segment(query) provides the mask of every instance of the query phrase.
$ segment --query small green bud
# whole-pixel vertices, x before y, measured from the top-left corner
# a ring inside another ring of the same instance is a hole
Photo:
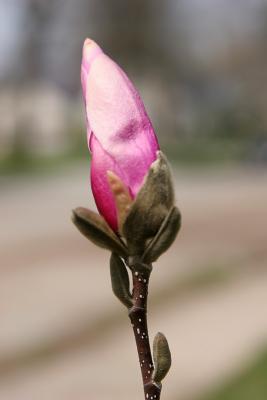
[[[160,227],[173,205],[174,201],[174,193],[169,166],[165,157],[162,152],[158,152],[158,157],[152,164],[146,177],[144,183],[131,207],[123,225],[123,234],[127,241],[129,251],[131,255],[142,255],[145,249],[147,240],[153,238],[157,233]]]
[[[154,339],[153,346],[154,373],[152,377],[155,382],[160,383],[164,378],[168,372],[170,368],[171,364],[171,355],[166,337],[162,333],[158,332]]]
[[[133,303],[132,297],[130,293],[130,286],[128,272],[126,267],[124,263],[120,257],[116,254],[112,253],[110,260],[110,272],[111,276],[112,288],[113,292],[118,299],[128,308],[132,307]]]
[[[128,252],[126,247],[124,244],[108,225],[102,216],[88,209],[81,207],[79,207],[73,210],[72,220],[75,225],[78,229],[84,236],[95,244],[102,248],[104,248],[116,253],[122,256],[127,257]]]
[[[168,249],[171,245],[175,239],[181,226],[181,215],[179,210],[177,207],[173,207],[169,212],[162,224],[155,237],[151,241],[147,247],[142,258],[145,263],[150,263],[156,261],[160,255]]]

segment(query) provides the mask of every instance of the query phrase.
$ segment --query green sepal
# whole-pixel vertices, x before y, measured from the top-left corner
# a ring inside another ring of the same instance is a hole
[[[170,170],[168,163],[164,155],[159,151],[156,159],[152,164],[141,188],[137,195],[136,199],[132,205],[123,225],[123,234],[127,241],[129,251],[131,255],[142,255],[145,249],[147,241],[155,236],[160,228],[161,225],[174,203],[174,193]]]
[[[150,263],[145,263],[141,261],[140,257],[130,256],[129,255],[127,264],[130,269],[134,272],[138,272],[144,274],[150,274],[152,270],[152,264]]]
[[[158,332],[154,339],[153,346],[153,352],[154,370],[152,378],[155,382],[160,383],[164,378],[167,374],[171,366],[171,355],[166,337],[162,333]]]
[[[81,207],[79,207],[73,210],[72,219],[73,222],[78,229],[84,236],[95,244],[102,248],[104,248],[116,253],[126,258],[128,253],[126,246],[124,244],[108,225],[102,216],[88,209]]]
[[[148,245],[143,255],[142,260],[145,263],[150,263],[156,261],[160,255],[168,249],[174,241],[180,229],[181,225],[181,214],[178,208],[174,206],[170,211],[162,223],[160,228],[155,236]]]
[[[130,285],[128,273],[127,269],[124,263],[120,257],[116,253],[112,253],[110,260],[110,272],[113,292],[118,299],[128,308],[132,308],[133,302],[132,297],[130,293]]]

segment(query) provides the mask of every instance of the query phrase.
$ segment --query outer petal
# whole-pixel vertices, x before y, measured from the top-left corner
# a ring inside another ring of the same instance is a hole
[[[86,93],[86,105],[87,117],[91,128],[101,145],[115,160],[127,178],[125,182],[131,189],[135,196],[149,167],[156,158],[156,152],[159,147],[150,121],[146,113],[142,100],[130,81],[118,65],[102,53],[93,60],[87,82]]]
[[[87,81],[89,74],[90,68],[94,60],[99,54],[103,53],[102,49],[93,41],[90,39],[86,39],[84,43],[83,50],[82,62],[81,67],[81,82],[85,106],[86,108],[86,93]],[[91,131],[88,119],[86,114],[87,127],[87,131],[89,137]]]
[[[88,75],[91,65],[94,60],[98,55],[103,53],[102,49],[92,40],[90,39],[86,39],[84,43],[83,49],[82,62],[81,69]],[[85,87],[83,87],[83,93],[85,97]]]
[[[92,133],[90,141],[90,146],[92,150],[91,173],[91,184],[92,190],[96,203],[98,209],[101,215],[103,215],[106,220],[110,226],[116,232],[118,227],[117,217],[117,213],[113,195],[110,189],[107,178],[107,171],[111,170],[123,180],[126,178],[123,172],[119,167],[116,162],[103,148],[96,137]]]
[[[107,182],[106,171],[110,170],[120,177],[128,187],[131,194],[135,197],[151,164],[156,158],[156,153],[159,147],[152,125],[145,110],[142,100],[131,82],[119,66],[106,55],[102,51],[94,42],[86,41],[84,46],[82,68],[82,84],[86,107],[88,140],[89,147],[92,152],[92,163],[91,178],[93,192],[100,212],[114,229],[117,224],[114,201]]]

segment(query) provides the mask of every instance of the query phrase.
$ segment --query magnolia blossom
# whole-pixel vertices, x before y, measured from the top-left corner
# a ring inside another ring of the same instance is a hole
[[[108,181],[108,171],[112,172],[119,177],[128,189],[130,195],[133,200],[142,185],[144,177],[153,161],[155,161],[159,147],[152,125],[139,94],[125,73],[114,61],[110,59],[94,41],[86,39],[84,43],[81,70],[81,79],[86,112],[88,145],[92,154],[91,173],[91,186],[98,210],[114,231],[118,231],[118,220],[115,200]]]

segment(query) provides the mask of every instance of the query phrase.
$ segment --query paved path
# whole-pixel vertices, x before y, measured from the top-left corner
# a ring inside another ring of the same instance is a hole
[[[140,377],[136,365],[136,354],[124,311],[111,294],[107,264],[109,254],[99,250],[79,236],[69,221],[69,210],[77,205],[93,205],[87,185],[87,172],[85,168],[66,170],[66,175],[4,184],[1,194],[0,220],[3,228],[0,233],[0,309],[1,317],[0,342],[0,398],[7,400],[49,400],[110,399],[109,392],[118,400],[127,393],[127,399],[137,398]],[[173,355],[173,367],[164,387],[166,399],[175,399],[176,394],[190,396],[208,387],[237,368],[267,341],[267,319],[262,312],[262,306],[267,300],[267,280],[264,267],[267,259],[266,238],[267,195],[266,172],[246,169],[242,171],[179,173],[176,179],[178,203],[181,207],[183,216],[183,230],[175,245],[155,266],[151,287],[152,295],[191,274],[208,267],[244,266],[242,277],[222,286],[188,296],[180,305],[179,293],[174,293],[171,300],[163,297],[161,305],[151,304],[151,331],[163,330],[169,338]],[[35,349],[53,350],[53,342],[55,354],[32,353],[32,361],[24,357]]]

